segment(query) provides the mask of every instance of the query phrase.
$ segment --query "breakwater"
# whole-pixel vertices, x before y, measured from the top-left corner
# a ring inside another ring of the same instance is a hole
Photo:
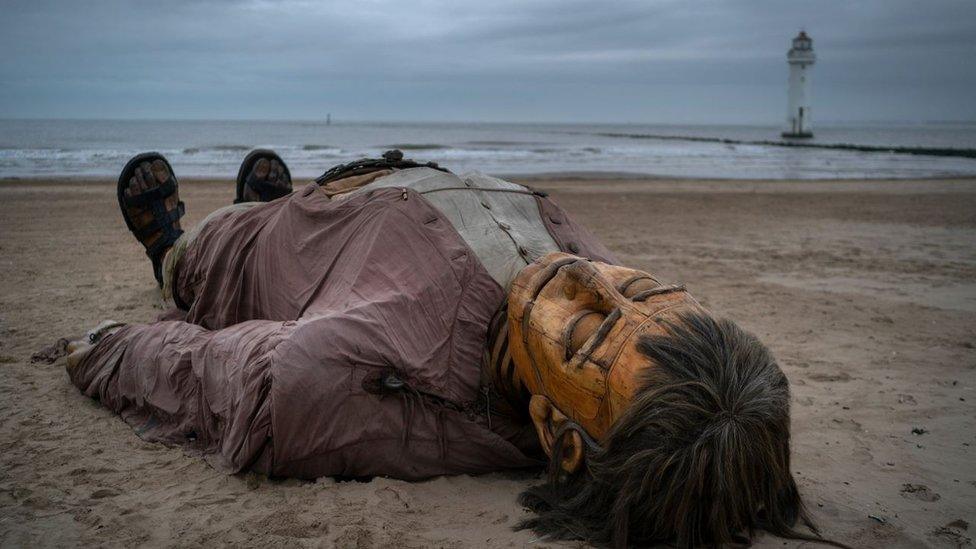
[[[752,145],[853,151],[860,152],[904,154],[946,157],[971,158],[976,159],[976,149],[928,147],[882,146],[839,143],[814,143],[798,141],[763,140],[744,140],[723,138],[633,133],[620,133],[605,132],[595,134],[603,137],[637,139],[646,139],[714,143],[737,145]]]

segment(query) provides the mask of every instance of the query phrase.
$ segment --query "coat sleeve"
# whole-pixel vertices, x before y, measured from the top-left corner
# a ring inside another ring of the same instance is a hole
[[[293,322],[254,320],[219,330],[208,330],[198,325],[177,321],[128,325],[102,339],[68,372],[71,380],[82,392],[118,414],[145,440],[177,444],[200,452],[217,468],[231,473],[247,469],[264,470],[271,466],[271,404],[269,400],[272,366],[276,347],[293,329]]]

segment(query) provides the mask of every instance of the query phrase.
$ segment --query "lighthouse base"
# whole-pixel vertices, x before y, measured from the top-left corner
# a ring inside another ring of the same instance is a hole
[[[813,132],[802,132],[798,133],[788,132],[783,132],[780,137],[789,138],[813,138]]]

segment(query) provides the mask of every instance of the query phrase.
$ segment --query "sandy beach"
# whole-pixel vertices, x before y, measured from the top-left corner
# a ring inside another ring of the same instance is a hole
[[[624,263],[685,284],[711,311],[735,319],[768,343],[792,382],[794,471],[809,507],[825,535],[857,547],[971,547],[976,531],[976,180],[795,182],[560,178],[529,179],[603,239]],[[182,450],[141,441],[123,421],[79,393],[68,381],[63,359],[49,365],[29,362],[31,354],[65,336],[76,335],[105,319],[145,323],[163,311],[148,261],[119,216],[113,180],[49,180],[0,181],[0,546],[240,545],[374,547],[562,546],[510,528],[525,514],[515,497],[537,475],[524,473],[436,478],[419,484],[379,478],[368,482],[271,480],[254,475],[225,476]],[[187,206],[186,228],[233,198],[232,182],[183,180],[180,193]],[[761,535],[759,547],[811,546]]]

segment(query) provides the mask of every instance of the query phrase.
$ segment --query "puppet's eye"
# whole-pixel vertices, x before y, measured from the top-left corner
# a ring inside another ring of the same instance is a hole
[[[660,283],[655,279],[647,277],[642,277],[631,281],[625,284],[621,290],[621,293],[627,298],[632,298],[640,293],[660,287]]]
[[[570,357],[580,350],[583,346],[598,330],[606,318],[605,314],[593,311],[582,314],[575,319],[570,328],[566,344],[567,348],[567,357]]]

